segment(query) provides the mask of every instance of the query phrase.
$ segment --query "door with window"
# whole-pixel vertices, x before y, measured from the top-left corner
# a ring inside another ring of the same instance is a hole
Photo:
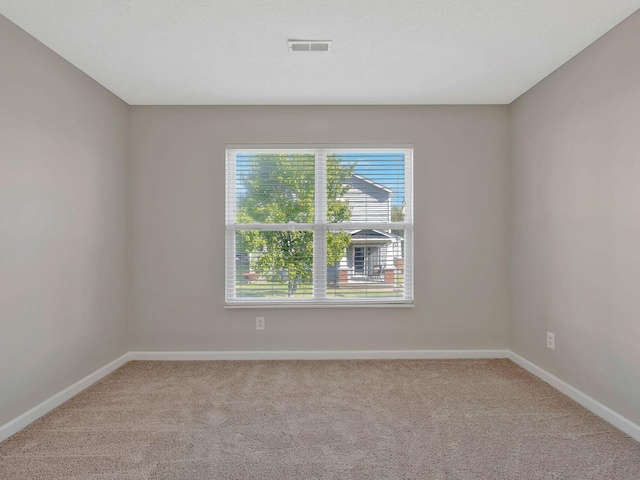
[[[371,275],[375,266],[379,266],[381,261],[380,256],[380,248],[377,246],[354,246],[353,251],[353,260],[354,276],[367,276]]]

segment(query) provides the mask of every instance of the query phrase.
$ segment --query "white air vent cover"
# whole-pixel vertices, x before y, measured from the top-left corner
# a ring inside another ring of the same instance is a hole
[[[331,51],[332,41],[324,40],[288,40],[289,50],[292,52],[327,52]]]

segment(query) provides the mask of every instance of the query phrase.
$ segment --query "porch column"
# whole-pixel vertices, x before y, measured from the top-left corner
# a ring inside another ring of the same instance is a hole
[[[395,268],[391,267],[384,269],[384,283],[389,284],[394,284],[396,281],[396,272]]]
[[[348,282],[348,268],[344,267],[340,267],[338,271],[338,284],[347,284]]]

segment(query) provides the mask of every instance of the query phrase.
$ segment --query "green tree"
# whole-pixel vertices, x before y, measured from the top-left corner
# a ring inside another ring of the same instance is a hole
[[[310,223],[314,221],[315,175],[315,159],[313,155],[303,154],[263,154],[249,157],[246,165],[239,174],[244,180],[236,214],[238,223]],[[299,285],[310,282],[313,274],[313,233],[309,231],[285,230],[281,231],[238,231],[237,250],[253,254],[250,267],[263,277],[287,286],[288,296],[294,296]],[[353,171],[354,165],[345,165],[338,156],[327,156],[327,222],[334,223],[348,221],[351,217],[351,210],[344,196],[349,188],[347,182]],[[350,243],[350,233],[342,231],[327,233],[327,263],[333,266],[341,259]]]
[[[403,222],[405,219],[404,211],[404,207],[399,205],[391,205],[391,222]],[[405,231],[401,230],[391,230],[391,232],[397,235],[403,236]]]
[[[404,210],[403,206],[397,205],[392,205],[391,208],[391,221],[394,222],[400,222],[404,221]]]

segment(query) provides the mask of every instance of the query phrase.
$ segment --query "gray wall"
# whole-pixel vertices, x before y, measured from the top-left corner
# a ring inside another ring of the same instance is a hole
[[[510,179],[513,306],[511,344],[513,350],[635,422],[640,424],[640,61],[640,13],[636,13],[511,105],[512,170]],[[547,330],[556,333],[556,351],[547,350],[545,344]]]
[[[128,106],[71,65],[0,15],[0,426],[121,355],[127,351],[128,158],[127,153]]]
[[[508,141],[507,106],[431,107],[316,107],[131,107],[133,252],[132,350],[284,350],[508,348],[507,186]],[[224,143],[274,143],[304,143],[415,144],[415,169],[416,307],[412,309],[292,309],[224,310]],[[255,316],[266,316],[266,330],[258,333],[255,328]]]
[[[129,350],[252,350],[510,348],[640,424],[640,186],[640,64],[636,58],[640,43],[640,16],[638,12],[510,106],[298,107],[130,107],[0,16],[0,394],[0,425]],[[273,143],[413,143],[415,147],[416,259],[416,307],[412,309],[302,309],[224,310],[224,143]],[[547,329],[557,334],[557,351],[544,347]],[[255,332],[256,315],[267,316],[267,331]]]

